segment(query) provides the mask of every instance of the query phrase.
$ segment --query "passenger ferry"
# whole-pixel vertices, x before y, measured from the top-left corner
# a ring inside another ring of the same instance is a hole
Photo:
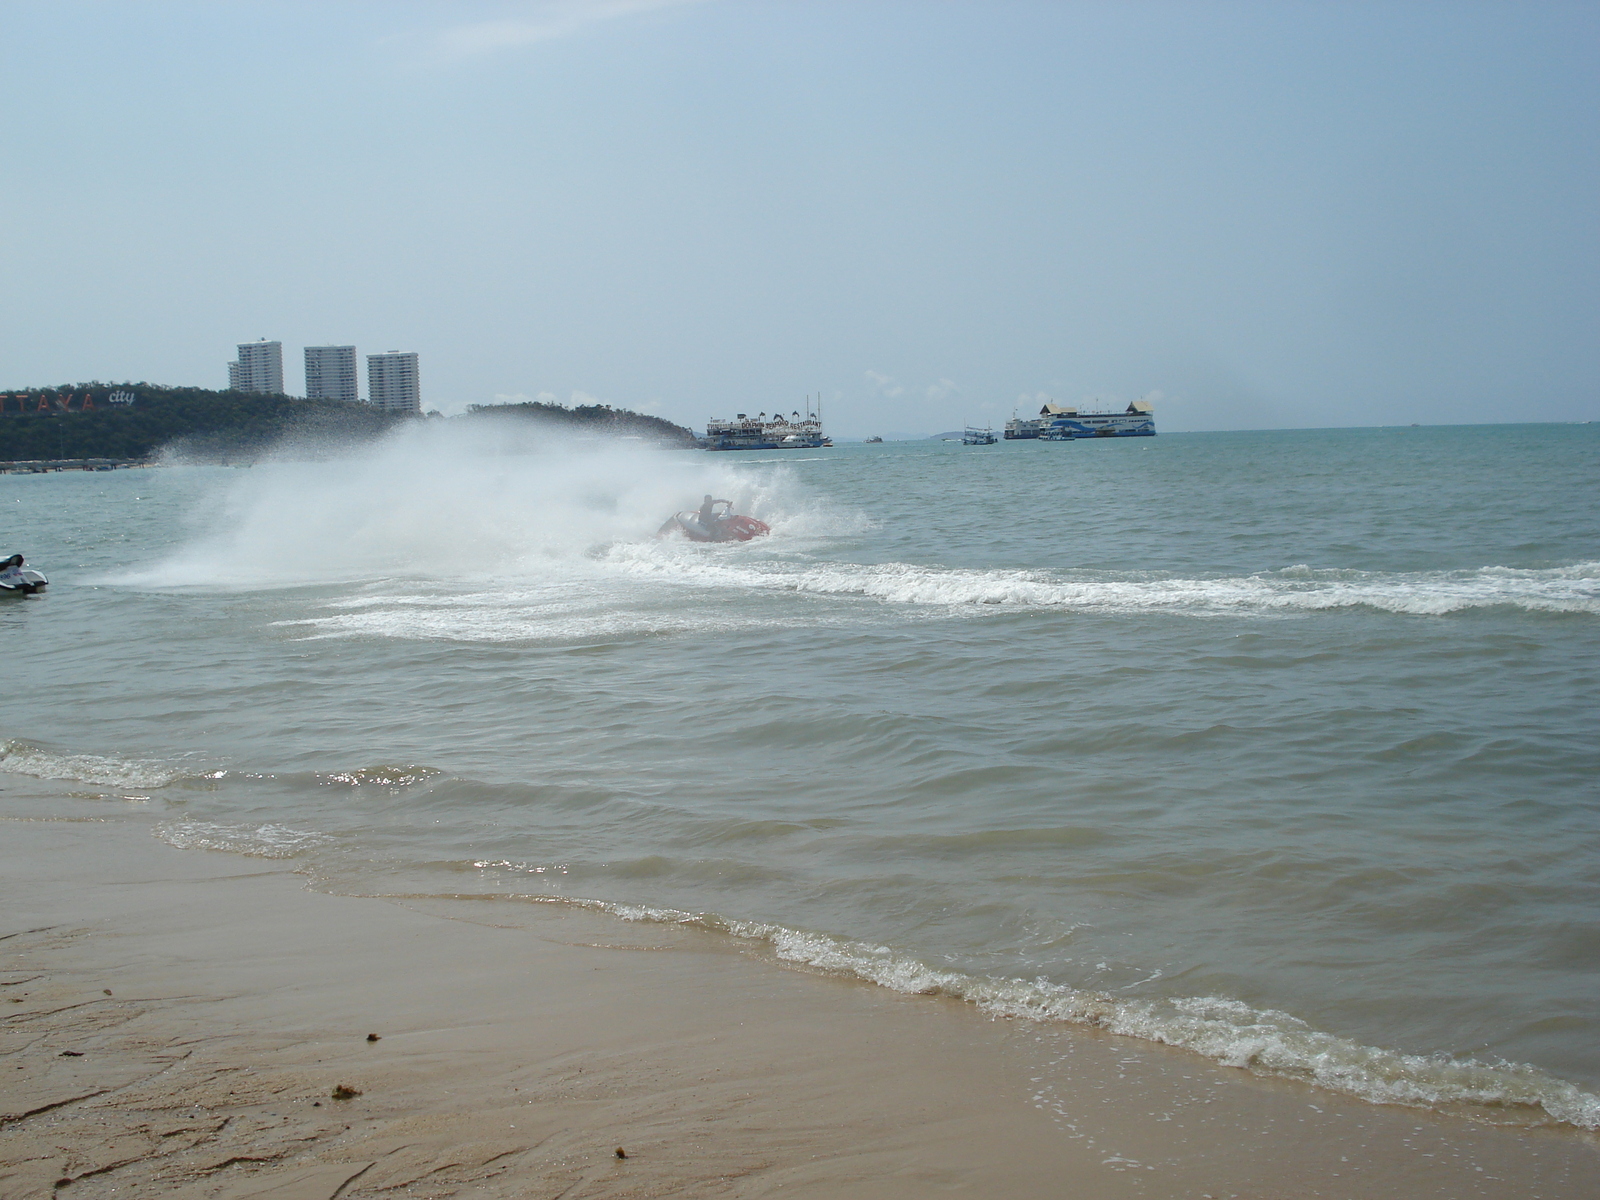
[[[1152,436],[1156,434],[1152,403],[1139,399],[1131,403],[1121,412],[1112,411],[1092,412],[1082,411],[1076,406],[1045,404],[1036,419],[1013,418],[1006,423],[1004,434],[1005,439],[1075,440],[1080,438]]]
[[[795,410],[789,415],[760,413],[753,417],[739,412],[732,421],[714,418],[707,421],[706,434],[700,445],[709,450],[763,450],[829,447],[832,441],[823,433],[820,413],[807,412],[804,416]]]

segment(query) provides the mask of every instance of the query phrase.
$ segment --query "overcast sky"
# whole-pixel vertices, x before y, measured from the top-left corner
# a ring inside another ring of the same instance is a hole
[[[302,390],[301,346],[328,342],[420,352],[424,406],[449,411],[511,398],[597,399],[702,427],[707,416],[801,407],[807,393],[824,395],[828,429],[840,436],[941,431],[1058,401],[1156,399],[1159,427],[1170,430],[1600,418],[1600,5],[1553,2],[1090,3],[935,0],[563,0],[559,2],[157,3],[0,2],[0,389],[126,379],[224,388],[237,341],[282,339],[289,390]]]

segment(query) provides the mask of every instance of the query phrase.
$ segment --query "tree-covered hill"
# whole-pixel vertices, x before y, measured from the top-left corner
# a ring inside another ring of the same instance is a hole
[[[350,445],[375,438],[402,421],[421,419],[377,410],[369,404],[144,384],[94,384],[0,392],[0,462],[91,458],[146,459],[168,450],[206,461],[248,461],[286,443],[299,443],[309,451]],[[672,445],[694,445],[693,433],[661,419],[598,405],[571,409],[555,405],[521,404],[475,408],[458,420],[474,420],[496,413],[616,435],[635,435]]]
[[[0,461],[94,458],[144,459],[170,448],[200,458],[226,461],[253,458],[288,437],[338,441],[362,441],[378,435],[402,418],[362,404],[193,388],[173,388],[142,383],[121,385],[83,384],[0,394]],[[113,397],[133,399],[118,404]]]
[[[461,419],[469,420],[492,416],[523,418],[570,430],[638,437],[668,445],[691,447],[698,445],[696,435],[689,429],[657,417],[602,405],[587,405],[574,408],[538,402],[485,406],[473,405]]]

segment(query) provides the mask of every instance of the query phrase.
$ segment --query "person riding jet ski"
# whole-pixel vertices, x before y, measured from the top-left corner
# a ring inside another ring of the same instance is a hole
[[[15,554],[0,562],[0,589],[11,594],[32,594],[44,589],[48,581],[42,573],[31,569],[24,569],[25,560],[22,554]]]
[[[657,537],[681,533],[692,541],[709,542],[745,541],[770,532],[770,527],[755,518],[733,513],[731,501],[706,494],[698,511],[676,513],[666,521],[658,532]]]

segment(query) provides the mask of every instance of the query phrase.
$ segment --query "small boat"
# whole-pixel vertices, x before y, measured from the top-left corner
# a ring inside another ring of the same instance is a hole
[[[996,444],[997,440],[995,435],[990,428],[979,429],[969,426],[964,431],[961,444],[970,446],[977,445],[991,445]]]
[[[43,591],[48,586],[48,580],[41,572],[24,566],[24,559],[19,553],[4,560],[0,560],[0,596],[23,596]]]
[[[884,439],[879,436],[873,436],[865,439],[865,444],[882,444]]]
[[[752,517],[733,513],[731,500],[714,500],[700,510],[689,510],[676,513],[666,521],[658,531],[656,537],[681,535],[694,542],[744,542],[770,533],[770,527],[765,523]]]

